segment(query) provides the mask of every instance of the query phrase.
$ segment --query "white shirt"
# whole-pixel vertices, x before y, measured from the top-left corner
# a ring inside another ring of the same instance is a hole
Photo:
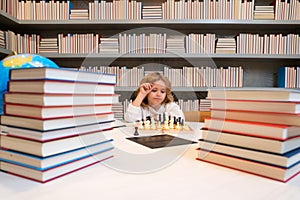
[[[147,116],[153,117],[155,118],[160,114],[166,113],[168,116],[175,117],[182,117],[180,118],[184,120],[184,115],[182,111],[178,105],[174,102],[170,102],[172,103],[164,104],[162,105],[157,111],[151,107],[146,108],[140,107],[142,106],[137,107],[133,105],[130,103],[128,107],[126,113],[125,111],[124,119],[129,122],[135,122],[138,120],[146,119]]]

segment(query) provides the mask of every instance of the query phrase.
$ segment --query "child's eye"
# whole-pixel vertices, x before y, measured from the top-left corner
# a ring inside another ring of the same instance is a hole
[[[152,89],[152,92],[156,92],[158,90],[156,89]]]
[[[161,93],[165,93],[164,89],[163,91],[162,89]]]

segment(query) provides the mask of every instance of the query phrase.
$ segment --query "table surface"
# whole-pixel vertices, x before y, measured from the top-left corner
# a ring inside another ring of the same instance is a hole
[[[300,199],[300,174],[286,183],[283,183],[265,178],[203,162],[196,160],[197,154],[196,148],[198,144],[185,145],[156,149],[150,149],[126,139],[133,136],[133,127],[124,127],[104,133],[108,137],[114,139],[114,158],[102,163],[94,165],[44,184],[39,183],[11,175],[6,173],[0,172],[0,197],[5,200],[26,199],[37,200],[70,199],[135,199],[151,200],[170,199],[174,200],[181,199],[224,199],[237,200],[270,199],[287,200]],[[173,135],[196,141],[201,137],[201,123],[190,123],[196,132]]]

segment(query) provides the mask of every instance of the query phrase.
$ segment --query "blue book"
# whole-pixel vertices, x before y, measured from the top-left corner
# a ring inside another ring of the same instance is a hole
[[[76,160],[72,160],[71,162],[63,163],[52,168],[40,170],[41,169],[36,169],[28,167],[24,165],[23,166],[15,163],[4,161],[0,161],[0,168],[1,170],[10,174],[14,175],[39,182],[43,183],[48,182],[55,179],[65,175],[69,174],[97,163],[102,162],[108,159],[113,158],[112,152],[111,150],[108,150],[100,152],[99,153],[87,156]]]
[[[33,155],[12,150],[4,149],[0,149],[0,161],[6,162],[40,171],[44,171],[47,170],[76,161],[82,159],[102,153],[113,149],[112,140],[107,140],[107,141],[88,146],[80,148],[50,156],[44,157]],[[94,157],[97,158],[97,156]]]
[[[278,69],[277,84],[278,87],[284,88],[288,85],[286,85],[287,78],[286,67],[279,67]]]
[[[290,168],[300,163],[300,147],[292,150],[283,154],[275,153],[252,149],[238,146],[230,145],[222,143],[210,141],[208,141],[201,139],[199,142],[200,151],[199,156],[204,156],[209,151],[221,154],[228,155],[239,158],[248,160],[279,167],[284,168]],[[203,150],[206,152],[201,152],[201,150]]]

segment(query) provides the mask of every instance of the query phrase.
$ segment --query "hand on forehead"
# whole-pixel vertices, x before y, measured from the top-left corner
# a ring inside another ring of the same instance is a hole
[[[153,88],[154,87],[161,88],[166,88],[166,84],[161,80],[160,80],[158,81],[157,81],[151,84]]]

